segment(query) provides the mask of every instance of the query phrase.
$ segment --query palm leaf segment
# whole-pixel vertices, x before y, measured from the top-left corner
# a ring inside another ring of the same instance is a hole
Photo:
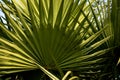
[[[11,2],[4,0],[4,2],[1,6],[2,11],[4,12],[6,16],[5,20],[7,21],[5,23],[1,17],[0,28],[5,35],[0,36],[0,74],[5,74],[23,71],[28,70],[41,68],[39,67],[42,66],[47,69],[56,70],[58,70],[61,74],[63,69],[64,70],[79,70],[86,71],[91,70],[96,68],[100,69],[105,65],[100,63],[103,63],[106,59],[106,57],[100,57],[104,55],[111,49],[109,43],[110,43],[109,38],[110,40],[111,35],[106,32],[110,30],[110,25],[106,23],[103,23],[106,18],[105,14],[105,10],[100,6],[97,5],[96,0],[89,0],[91,1],[83,0],[19,0],[20,2],[16,0],[12,0],[12,2]],[[99,47],[100,49],[96,51],[94,51],[94,50]],[[95,8],[94,10],[94,6],[96,6]]]

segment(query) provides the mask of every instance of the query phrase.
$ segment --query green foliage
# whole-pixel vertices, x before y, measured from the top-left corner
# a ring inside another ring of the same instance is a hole
[[[114,45],[120,47],[120,35],[119,37],[120,31],[120,22],[119,24],[120,18],[120,5],[119,7],[120,1],[119,0],[113,1],[115,0],[111,1],[113,2],[112,7],[113,7],[112,10],[112,25],[114,28],[113,27],[114,33],[114,37],[115,41],[114,39]],[[120,58],[119,60],[118,57],[120,57],[119,53],[119,49],[115,52],[117,52],[116,55],[117,57],[116,56],[118,63],[117,61],[117,66],[120,62]]]
[[[78,71],[80,75],[81,74],[88,74],[86,73],[92,74],[94,71],[96,75],[97,74],[107,73],[103,71],[108,67],[111,60],[111,56],[112,54],[113,53],[109,52],[113,50],[113,45],[110,44],[113,43],[113,33],[112,28],[109,17],[107,12],[108,11],[106,7],[103,9],[104,5],[105,7],[105,2],[103,1],[102,0],[100,5],[96,0],[22,0],[16,1],[18,0],[13,0],[10,2],[6,0],[3,0],[3,2],[0,6],[5,15],[4,21],[5,19],[6,23],[5,24],[2,17],[1,19],[0,26],[0,30],[6,35],[0,35],[0,61],[1,59],[0,66],[0,75],[3,75],[18,72],[32,70],[36,69],[40,69],[47,75],[52,79],[57,80],[61,79],[63,77],[64,79],[67,74],[64,77],[64,72],[69,71]],[[51,70],[55,70],[59,72],[60,76],[60,78],[56,77],[56,74],[52,74]]]

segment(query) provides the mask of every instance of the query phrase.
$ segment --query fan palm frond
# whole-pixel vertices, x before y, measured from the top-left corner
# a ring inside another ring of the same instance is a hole
[[[6,17],[5,19],[6,21],[6,25],[2,22],[0,22],[0,29],[4,32],[7,37],[3,36],[0,36],[0,74],[5,74],[23,71],[35,69],[39,69],[39,68],[45,72],[47,71],[44,69],[51,70],[58,70],[60,73],[62,77],[63,75],[63,71],[72,70],[72,71],[81,70],[86,72],[87,71],[92,70],[96,67],[97,70],[102,70],[100,69],[104,67],[104,63],[108,58],[109,57],[105,56],[112,48],[111,49],[110,41],[112,37],[112,32],[108,33],[107,31],[110,31],[111,27],[111,26],[108,22],[104,23],[104,20],[107,19],[105,10],[104,12],[102,8],[102,7],[98,5],[96,0],[22,0],[16,1],[18,0],[12,0],[12,2],[7,1],[3,0],[4,4],[3,2],[0,7],[4,13]],[[49,75],[49,72],[45,73]]]

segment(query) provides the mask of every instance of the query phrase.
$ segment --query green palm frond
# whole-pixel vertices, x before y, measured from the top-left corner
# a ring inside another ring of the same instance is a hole
[[[106,15],[106,12],[101,10],[103,9],[96,3],[96,0],[88,0],[90,1],[84,0],[22,0],[16,1],[18,0],[12,0],[12,2],[2,0],[5,2],[0,6],[0,7],[5,14],[6,18],[5,17],[6,23],[0,22],[0,30],[2,30],[7,37],[3,36],[0,36],[0,74],[5,74],[23,71],[34,69],[39,69],[39,68],[45,72],[47,72],[43,69],[52,70],[58,70],[63,77],[63,71],[72,70],[72,71],[81,70],[86,72],[87,71],[92,70],[96,66],[98,71],[99,70],[104,67],[104,63],[108,58],[109,57],[105,56],[109,51],[113,49],[110,44],[109,44],[112,37],[112,31],[110,35],[106,32],[112,27],[109,23],[104,23],[104,20],[108,18],[107,17],[101,15]],[[49,72],[45,73],[49,75]]]

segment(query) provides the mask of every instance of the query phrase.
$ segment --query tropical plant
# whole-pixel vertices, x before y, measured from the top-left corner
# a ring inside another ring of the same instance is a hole
[[[107,8],[106,6],[106,2],[105,1],[93,0],[18,0],[3,0],[0,5],[0,7],[5,15],[5,17],[1,17],[0,28],[1,32],[0,33],[0,74],[3,75],[18,72],[36,69],[40,69],[52,79],[57,80],[59,76],[60,80],[64,75],[65,72],[69,71],[78,72],[80,77],[86,74],[86,75],[90,76],[93,75],[97,75],[95,76],[101,75],[101,77],[107,75],[107,76],[111,74],[111,71],[107,69],[110,66],[112,55],[111,51],[114,49],[112,44],[110,43],[113,43],[113,33],[111,24],[110,19],[110,9],[110,5],[109,3]],[[56,77],[56,74],[53,73],[53,71],[58,71],[60,75]]]
[[[119,37],[120,31],[120,22],[119,24],[120,18],[120,4],[119,6],[120,2],[119,0],[112,0],[112,18],[111,16],[112,20],[111,18],[114,34],[114,45],[118,47],[116,49],[115,47],[114,54],[115,52],[114,57],[115,55],[114,60],[114,65],[116,66],[115,69],[115,75],[116,77],[119,76],[118,78],[120,79],[120,50],[119,52],[120,48],[120,35]]]

